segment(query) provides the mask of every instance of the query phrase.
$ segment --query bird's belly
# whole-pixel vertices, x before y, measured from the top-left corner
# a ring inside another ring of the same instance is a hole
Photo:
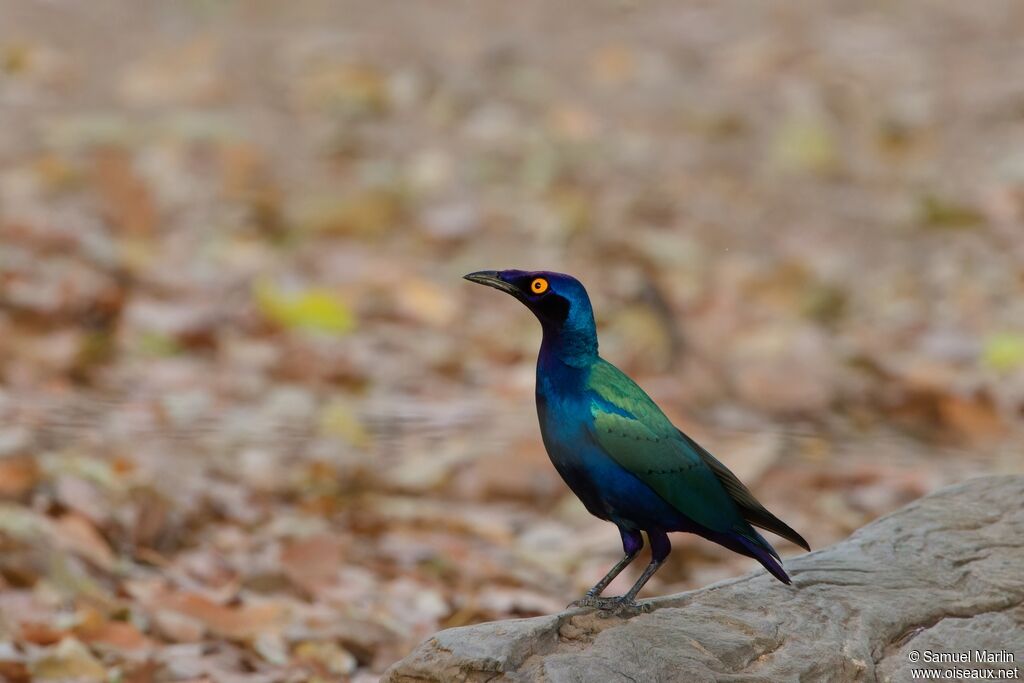
[[[591,514],[628,529],[689,530],[693,523],[664,500],[656,492],[602,451],[588,432],[585,421],[591,418],[589,400],[584,401],[582,392],[555,392],[546,374],[540,374],[538,381],[537,407],[543,441],[552,463],[562,478]],[[574,396],[582,397],[575,401]]]
[[[611,511],[606,504],[604,493],[598,479],[594,477],[593,465],[588,463],[589,458],[577,448],[568,447],[562,444],[552,443],[550,439],[545,438],[545,445],[552,463],[561,477],[590,513],[602,519],[611,520]]]
[[[630,529],[687,529],[691,523],[680,512],[670,505],[648,486],[593,445],[578,439],[563,440],[545,435],[545,445],[554,466],[568,486],[577,496],[592,515]]]

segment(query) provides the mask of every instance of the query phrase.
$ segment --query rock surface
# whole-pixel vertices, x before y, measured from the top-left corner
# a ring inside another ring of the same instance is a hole
[[[785,561],[795,585],[787,587],[762,572],[695,591],[654,600],[654,611],[631,618],[606,617],[589,610],[571,610],[555,615],[455,628],[438,633],[389,669],[382,680],[394,683],[429,681],[838,681],[911,681],[911,667],[960,669],[967,677],[1024,678],[1024,475],[981,478],[937,492],[867,526],[835,546]],[[946,664],[929,662],[929,653],[968,653],[973,661]],[[1013,662],[978,663],[974,650],[987,650]],[[910,663],[916,651],[923,661]]]

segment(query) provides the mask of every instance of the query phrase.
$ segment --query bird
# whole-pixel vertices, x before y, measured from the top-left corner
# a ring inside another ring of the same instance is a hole
[[[571,275],[548,271],[509,270],[481,270],[463,276],[466,280],[503,291],[522,302],[539,320],[543,332],[536,367],[536,405],[543,444],[557,472],[592,515],[615,524],[620,534],[624,555],[606,575],[570,606],[630,612],[651,610],[651,603],[636,603],[636,596],[665,561],[671,551],[670,532],[690,532],[757,561],[780,582],[792,584],[777,552],[755,527],[770,531],[810,551],[809,545],[799,533],[766,509],[728,467],[672,423],[651,397],[623,372],[599,355],[597,330],[591,300],[584,286]],[[646,534],[652,558],[632,587],[621,597],[602,597],[603,590],[640,555]]]

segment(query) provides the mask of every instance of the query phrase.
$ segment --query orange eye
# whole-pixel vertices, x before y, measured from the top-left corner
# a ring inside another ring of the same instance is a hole
[[[542,294],[548,290],[549,286],[548,281],[544,278],[535,278],[531,283],[530,287],[531,291],[535,294]]]

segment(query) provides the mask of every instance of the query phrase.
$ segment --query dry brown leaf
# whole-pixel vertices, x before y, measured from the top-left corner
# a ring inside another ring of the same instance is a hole
[[[386,81],[383,74],[369,65],[328,63],[312,65],[296,80],[295,95],[300,106],[334,110],[339,108],[353,113],[381,115],[387,110],[390,104]]]
[[[420,324],[441,327],[451,324],[458,316],[460,311],[447,289],[422,278],[413,278],[409,277],[405,285],[394,292],[399,312],[404,316]]]
[[[27,683],[32,680],[30,670],[23,662],[13,661],[0,661],[0,679],[8,683]]]
[[[0,498],[20,498],[34,487],[40,477],[40,473],[36,458],[29,456],[18,456],[0,459]]]
[[[84,642],[90,645],[107,647],[121,651],[135,651],[153,648],[154,642],[141,632],[131,622],[117,621],[105,621],[98,624],[89,624],[85,627],[76,630],[76,635]]]
[[[158,220],[156,207],[148,187],[133,168],[132,159],[122,150],[112,148],[99,151],[95,159],[95,181],[107,219],[111,222],[118,231],[130,234],[150,234],[154,229]]]
[[[594,79],[603,85],[614,86],[622,85],[634,77],[637,67],[635,53],[630,47],[622,44],[611,44],[603,47],[591,56],[591,71]]]
[[[59,628],[51,624],[39,622],[22,622],[19,628],[19,635],[21,640],[37,645],[52,645],[59,642],[69,634],[66,629]]]
[[[214,602],[204,596],[194,593],[176,593],[164,597],[159,601],[163,608],[176,612],[201,622],[208,631],[215,635],[235,640],[250,640],[264,631],[278,628],[284,615],[284,609],[281,605],[270,603],[255,605],[226,606]]]
[[[58,474],[53,483],[57,500],[64,506],[75,512],[80,514],[94,524],[101,525],[109,520],[113,501],[109,491],[93,482],[82,477],[62,474]]]
[[[146,660],[135,666],[130,667],[125,673],[123,679],[123,683],[154,683],[159,680],[158,675],[162,667],[159,663],[151,660]]]
[[[164,46],[157,42],[158,47],[147,54],[128,63],[117,82],[118,92],[125,101],[136,106],[165,106],[183,103],[192,104],[207,104],[221,96],[225,85],[219,71],[220,45],[208,36],[203,35],[189,39],[183,44]]]
[[[357,664],[356,658],[350,653],[334,643],[328,642],[310,642],[303,642],[296,646],[294,653],[295,657],[299,662],[315,668],[320,675],[344,676],[349,675],[355,671]]]
[[[205,630],[203,622],[175,611],[164,609],[157,609],[151,615],[156,628],[163,637],[175,643],[193,643],[202,640]]]
[[[939,400],[938,407],[943,421],[958,432],[971,439],[988,439],[1003,436],[1006,431],[1006,426],[993,405],[992,401],[983,396],[974,399],[953,395],[946,395]]]
[[[280,560],[285,574],[294,582],[301,587],[312,592],[317,588],[336,579],[343,557],[344,544],[337,536],[321,534],[287,542],[281,549]]]
[[[159,554],[152,551],[153,548],[159,548],[173,539],[172,506],[168,499],[151,487],[134,490],[132,494],[134,509],[131,532],[132,541],[136,547],[136,557],[144,557],[151,562],[155,560],[160,564]]]
[[[60,547],[86,559],[105,571],[112,571],[116,565],[117,559],[107,542],[92,524],[84,517],[75,513],[68,513],[59,518],[54,522],[53,527],[57,542]]]
[[[69,637],[64,639],[57,645],[31,664],[30,668],[34,680],[77,681],[75,682],[106,681],[106,667],[77,639]]]
[[[515,443],[492,454],[484,455],[473,460],[456,474],[451,486],[460,498],[483,501],[491,501],[505,499],[516,499],[535,503],[553,500],[564,493],[564,486],[538,439],[532,437]]]

